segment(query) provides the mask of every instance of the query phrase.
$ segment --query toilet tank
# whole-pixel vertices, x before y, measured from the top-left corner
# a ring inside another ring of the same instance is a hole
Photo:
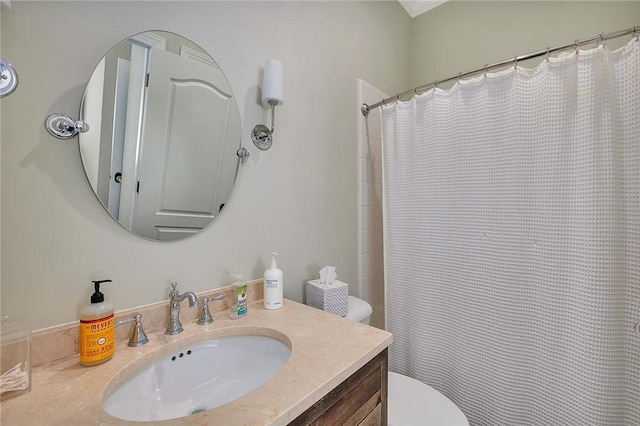
[[[366,324],[370,324],[370,317],[372,313],[372,308],[370,304],[365,301],[354,296],[348,296],[348,312],[345,318]]]

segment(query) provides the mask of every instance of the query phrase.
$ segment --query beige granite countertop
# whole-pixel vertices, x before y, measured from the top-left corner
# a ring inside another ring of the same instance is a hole
[[[93,367],[81,367],[77,355],[41,365],[32,369],[32,392],[3,401],[0,406],[0,420],[3,426],[22,425],[133,425],[141,422],[129,422],[112,417],[102,409],[102,403],[111,389],[129,374],[149,361],[180,347],[202,340],[226,335],[259,334],[278,338],[291,348],[290,360],[274,377],[257,389],[236,400],[211,410],[182,418],[148,423],[167,425],[286,425],[391,344],[392,336],[388,332],[330,314],[287,299],[283,308],[275,311],[264,310],[260,300],[249,304],[248,314],[244,318],[232,320],[225,311],[214,314],[214,323],[204,326],[197,325],[194,320],[183,321],[184,333],[170,337],[159,331],[149,333],[149,343],[139,348],[128,348],[125,342],[118,342],[113,359],[104,364]]]

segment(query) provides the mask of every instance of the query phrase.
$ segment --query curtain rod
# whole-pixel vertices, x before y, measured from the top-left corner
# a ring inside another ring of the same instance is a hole
[[[608,40],[632,34],[637,38],[639,37],[639,28],[637,24],[633,27],[619,31],[607,34],[602,33],[597,36],[581,40],[577,39],[574,42],[538,51],[493,63],[440,80],[436,80],[427,84],[415,87],[414,88],[385,99],[371,105],[364,103],[361,107],[361,111],[364,116],[367,116],[371,110],[379,107],[387,103],[399,100],[403,97],[420,94],[432,88],[436,88],[438,84],[444,83],[481,73],[485,73],[490,70],[512,64],[516,64],[521,61],[546,55],[573,47],[577,50],[580,46],[597,42],[602,43]]]

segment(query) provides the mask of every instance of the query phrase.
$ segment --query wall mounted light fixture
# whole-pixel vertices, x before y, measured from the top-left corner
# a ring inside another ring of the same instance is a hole
[[[252,131],[252,140],[257,147],[262,150],[267,150],[272,146],[273,133],[275,129],[275,106],[283,104],[283,71],[281,62],[275,59],[271,59],[266,61],[264,73],[262,92],[262,102],[268,104],[271,108],[271,129],[262,124],[256,125]]]

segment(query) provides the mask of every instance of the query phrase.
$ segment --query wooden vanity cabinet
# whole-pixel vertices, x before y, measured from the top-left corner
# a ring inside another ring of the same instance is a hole
[[[290,423],[294,426],[310,425],[317,426],[332,426],[336,425],[353,426],[387,426],[387,404],[388,356],[386,349],[348,378]]]

